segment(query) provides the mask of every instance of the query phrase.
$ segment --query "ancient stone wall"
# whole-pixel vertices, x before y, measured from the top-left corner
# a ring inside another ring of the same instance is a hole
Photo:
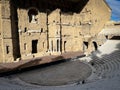
[[[97,38],[98,33],[101,31],[104,26],[106,22],[110,20],[111,13],[111,9],[108,7],[104,1],[105,0],[90,0],[81,12],[80,15],[81,13],[82,19],[83,20],[82,23],[83,23],[82,28],[82,32],[80,33],[82,33],[84,37],[83,41],[88,42],[88,46],[89,44],[87,52],[89,53],[96,48],[95,47],[94,41],[96,44],[99,43],[99,38]],[[99,47],[99,44],[98,45]]]
[[[98,34],[102,29],[104,25],[110,18],[111,11],[104,1],[105,0],[79,0],[78,2],[66,1],[57,1],[35,0],[37,1],[29,0],[23,0],[25,1],[18,0],[16,3],[16,0],[6,0],[1,3],[0,5],[2,14],[1,13],[0,19],[2,23],[1,24],[1,38],[0,43],[1,47],[0,49],[4,52],[1,52],[1,55],[3,55],[3,59],[0,59],[6,62],[10,62],[18,58],[26,59],[41,56],[59,54],[67,52],[76,51],[82,51],[88,54],[92,51],[97,49],[99,41]]]
[[[2,28],[1,19],[1,13],[0,16],[0,49],[1,53],[0,51],[0,57],[1,57],[0,61],[4,60],[3,59],[2,47],[2,43],[1,32]],[[1,12],[1,0],[0,2],[0,14]]]
[[[20,9],[17,10],[18,14],[18,20],[19,18],[18,22],[19,36],[20,46],[20,50],[21,56],[25,57],[26,56],[31,55],[35,53],[42,54],[46,52],[47,50],[47,27],[46,23],[47,19],[47,15],[46,13],[38,12],[37,10],[38,14],[33,18],[31,19],[35,19],[33,21],[31,20],[30,22],[29,18],[30,20],[30,16],[28,14],[29,10],[33,9],[34,11],[34,8],[29,8],[28,10]],[[34,50],[34,46],[35,44],[35,49],[38,49],[34,52],[33,48]]]
[[[48,36],[49,40],[49,52],[53,53],[57,53],[58,52],[59,54],[60,50],[60,39],[61,35],[60,37],[61,31],[61,27],[60,23],[61,25],[60,16],[61,10],[59,9],[57,9],[53,11],[48,14],[48,28],[49,38]]]
[[[12,33],[11,26],[11,21],[10,14],[11,16],[10,9],[10,4],[8,0],[3,0],[5,1],[1,1],[1,20],[0,18],[1,22],[1,38],[0,39],[2,48],[0,54],[1,52],[1,59],[0,57],[1,60],[0,61],[5,62],[12,62],[14,60],[13,53],[13,48],[12,39],[12,35],[11,31]]]

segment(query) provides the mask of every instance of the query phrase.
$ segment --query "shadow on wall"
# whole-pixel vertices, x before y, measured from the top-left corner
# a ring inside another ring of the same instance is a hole
[[[72,15],[74,13],[80,13],[81,11],[88,2],[90,0],[74,0],[76,1],[72,0],[10,0],[11,8],[11,13],[12,29],[12,36],[14,39],[12,40],[13,46],[14,50],[13,48],[13,53],[14,59],[21,57],[20,50],[19,34],[18,31],[18,19],[19,21],[18,16],[17,9],[25,9],[25,10],[30,12],[28,12],[29,18],[30,16],[29,22],[35,22],[38,20],[34,17],[39,13],[37,12],[43,12],[48,14],[48,15],[52,13],[55,10],[59,8],[60,9],[62,13],[66,13],[70,15]],[[26,29],[25,30],[26,32]]]
[[[38,8],[39,12],[45,12],[45,14],[47,10],[50,10],[51,12],[58,8],[61,9],[62,12],[66,12],[66,13],[71,12],[75,13],[74,12],[78,13],[81,12],[81,11],[88,2],[90,0],[75,0],[77,1],[71,0],[16,0],[18,1],[14,0],[11,0],[11,2],[14,6],[15,7],[17,8],[28,9],[31,7],[35,7]]]
[[[120,40],[120,36],[114,36],[110,39],[113,40]]]

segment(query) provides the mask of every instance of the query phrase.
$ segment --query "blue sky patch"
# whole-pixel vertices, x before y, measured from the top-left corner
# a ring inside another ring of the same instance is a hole
[[[112,14],[111,19],[115,21],[120,21],[120,0],[106,0],[107,4],[108,3],[112,10]]]

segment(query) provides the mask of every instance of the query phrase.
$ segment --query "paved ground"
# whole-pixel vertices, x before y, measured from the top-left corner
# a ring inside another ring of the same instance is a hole
[[[44,67],[40,67],[36,69],[24,72],[25,73],[20,73],[15,77],[19,77],[22,81],[26,81],[25,82],[39,85],[48,86],[54,86],[58,85],[57,86],[69,84],[76,83],[80,81],[83,81],[84,80],[91,75],[92,70],[91,69],[88,65],[83,63],[78,60],[76,61],[71,61],[63,62],[48,66]]]

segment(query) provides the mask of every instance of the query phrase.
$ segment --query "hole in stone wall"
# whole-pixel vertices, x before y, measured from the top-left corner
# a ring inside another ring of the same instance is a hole
[[[108,39],[108,35],[104,36],[107,38],[105,39]]]
[[[41,28],[41,32],[43,32],[43,28]]]
[[[9,54],[10,53],[9,49],[10,51],[9,47],[10,48],[7,44],[6,49],[6,53]]]
[[[27,32],[27,27],[25,27],[24,32]]]

